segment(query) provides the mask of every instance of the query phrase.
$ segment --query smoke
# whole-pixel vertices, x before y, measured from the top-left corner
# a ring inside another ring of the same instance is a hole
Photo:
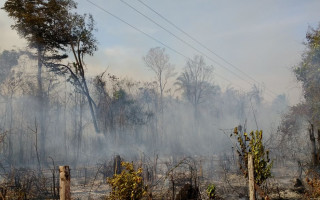
[[[177,88],[170,88],[164,96],[163,103],[163,112],[159,106],[159,96],[156,83],[129,79],[121,79],[106,72],[97,82],[97,77],[88,78],[91,94],[96,104],[96,112],[101,133],[95,133],[86,97],[63,77],[57,75],[45,69],[43,73],[44,106],[45,148],[45,157],[40,158],[40,162],[45,165],[51,156],[57,163],[73,165],[78,165],[92,163],[107,159],[114,155],[118,154],[129,159],[138,158],[141,153],[148,155],[154,154],[175,156],[202,155],[210,155],[231,151],[232,144],[230,143],[229,136],[235,126],[241,124],[247,126],[247,132],[258,128],[265,130],[266,134],[276,126],[280,118],[281,111],[286,109],[287,104],[285,96],[278,97],[271,105],[263,101],[261,91],[253,90],[247,93],[230,88],[222,91],[218,85],[214,85],[215,91],[203,97],[203,101],[198,105],[196,114],[194,106],[182,95],[174,96],[168,91],[175,91]],[[41,148],[39,136],[40,125],[39,114],[40,110],[37,99],[36,69],[34,61],[21,56],[17,64],[13,59],[11,73],[6,73],[1,83],[0,126],[1,133],[5,135],[0,147],[4,165],[29,166],[37,166]]]

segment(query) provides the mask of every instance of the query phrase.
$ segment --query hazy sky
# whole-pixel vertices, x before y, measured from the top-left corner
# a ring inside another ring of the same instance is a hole
[[[266,86],[269,91],[265,95],[266,100],[271,101],[274,97],[270,91],[279,94],[285,93],[288,97],[291,104],[300,101],[301,97],[299,86],[296,82],[290,68],[298,63],[304,48],[303,43],[308,26],[316,27],[320,19],[320,1],[316,0],[303,1],[299,0],[287,0],[277,1],[267,0],[261,1],[247,0],[243,1],[211,0],[141,0],[177,26],[199,41],[212,51]],[[88,68],[94,73],[98,73],[109,67],[109,72],[121,77],[128,77],[136,80],[140,79],[148,81],[153,79],[153,75],[144,64],[142,58],[150,48],[163,45],[151,39],[98,8],[86,0],[78,0],[78,8],[80,13],[91,13],[96,21],[97,30],[96,35],[99,42],[99,48],[94,57],[87,60]],[[207,64],[215,66],[215,81],[224,88],[229,86],[246,91],[252,86],[223,68],[227,68],[248,81],[253,82],[250,78],[242,74],[219,58],[189,38],[146,7],[137,0],[123,0],[183,40],[190,44],[193,48],[183,43],[173,36],[147,19],[119,0],[90,0],[95,4],[121,18],[132,25],[155,38],[180,53],[191,58],[198,53],[194,48],[200,51],[205,56]],[[14,22],[9,19],[4,11],[0,9],[0,50],[22,47],[26,44],[9,26]],[[178,72],[182,70],[187,59],[167,48],[165,48]],[[0,1],[2,7],[4,1]]]

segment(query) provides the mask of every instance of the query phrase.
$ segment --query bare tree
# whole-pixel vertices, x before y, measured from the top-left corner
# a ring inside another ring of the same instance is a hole
[[[3,99],[6,103],[5,116],[9,115],[8,116],[8,122],[9,126],[7,127],[9,131],[8,134],[8,160],[10,164],[12,164],[13,152],[13,135],[12,131],[13,127],[13,107],[12,103],[14,94],[18,87],[20,83],[21,78],[21,74],[20,73],[16,74],[14,70],[12,70],[13,67],[18,64],[18,60],[21,54],[18,52],[14,50],[9,51],[5,50],[0,54],[0,94]]]
[[[163,111],[163,94],[167,85],[169,79],[175,76],[176,74],[174,71],[174,66],[170,63],[169,59],[170,61],[169,55],[165,53],[165,48],[156,47],[150,49],[147,54],[143,59],[145,62],[146,66],[154,72],[156,76],[156,80],[157,82],[160,95],[160,99],[159,104],[160,102],[160,109],[162,113]]]

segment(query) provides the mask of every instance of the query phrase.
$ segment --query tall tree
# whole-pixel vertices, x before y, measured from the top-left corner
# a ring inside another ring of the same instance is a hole
[[[72,0],[36,0],[32,1],[24,0],[7,0],[3,8],[8,12],[9,16],[17,21],[12,27],[16,29],[21,36],[27,39],[31,48],[37,48],[38,70],[38,92],[40,107],[43,102],[41,70],[43,64],[59,74],[64,74],[68,73],[70,76],[69,80],[82,92],[84,93],[87,98],[93,121],[96,132],[99,132],[96,120],[95,111],[95,105],[90,95],[85,75],[85,64],[83,59],[85,55],[93,55],[93,52],[97,49],[96,40],[93,35],[94,23],[92,16],[80,15],[75,13],[71,13],[71,10],[76,8],[76,3]],[[66,65],[58,62],[67,57],[66,50],[70,50],[74,58],[74,63]],[[44,134],[44,127],[40,127],[40,132]],[[40,111],[40,120],[45,116],[41,116],[44,112]]]
[[[307,40],[305,44],[306,48],[301,61],[298,65],[294,67],[293,71],[296,77],[297,81],[301,83],[304,95],[305,101],[294,106],[290,108],[282,122],[280,126],[280,130],[285,134],[290,135],[295,132],[291,130],[291,127],[297,127],[300,121],[298,119],[302,118],[309,123],[309,129],[308,129],[310,144],[311,144],[312,164],[315,165],[319,165],[320,161],[320,140],[316,141],[316,132],[319,139],[320,137],[320,70],[320,24],[317,29],[311,28],[309,29],[306,35]]]
[[[166,54],[165,49],[165,48],[156,47],[150,49],[147,54],[143,59],[147,67],[155,73],[156,79],[157,82],[160,95],[160,109],[162,113],[163,111],[163,94],[167,85],[169,79],[175,76],[174,67],[170,62],[170,58],[168,54]]]
[[[176,84],[179,90],[182,90],[183,94],[186,98],[192,105],[194,109],[195,117],[198,113],[198,109],[199,105],[205,101],[207,96],[214,91],[214,87],[212,83],[213,79],[213,66],[207,65],[203,57],[196,55],[192,60],[190,59],[188,60],[182,73],[177,79]]]
[[[156,106],[155,110],[158,115],[155,116],[156,123],[156,127],[157,135],[160,136],[163,140],[164,134],[164,108],[164,93],[169,79],[175,76],[174,67],[170,62],[170,58],[168,54],[166,54],[165,49],[166,48],[154,47],[156,48],[151,48],[148,52],[146,56],[142,57],[146,65],[155,75],[155,77],[157,85],[157,89],[159,96],[159,97],[156,101],[155,106]],[[158,130],[160,134],[158,135]],[[159,140],[162,141],[161,139]]]
[[[68,43],[67,38],[68,30],[64,29],[66,22],[69,8],[75,7],[75,5],[72,1],[66,0],[59,0],[61,1],[51,0],[47,1],[39,0],[30,1],[26,0],[7,0],[5,3],[3,8],[8,14],[12,18],[17,22],[11,27],[17,31],[21,37],[25,38],[28,42],[28,46],[37,50],[36,56],[38,61],[38,73],[37,77],[38,91],[39,114],[38,118],[40,126],[39,133],[41,144],[41,158],[44,159],[46,154],[45,149],[46,128],[45,125],[45,97],[43,92],[42,73],[42,66],[48,52],[50,56],[59,59],[65,58],[65,55],[57,55],[56,53],[60,50],[65,50],[65,47]]]
[[[299,65],[294,68],[294,72],[298,81],[301,82],[304,94],[305,101],[309,111],[309,120],[316,126],[320,128],[320,104],[319,106],[320,98],[320,70],[319,72],[320,66],[320,25],[317,29],[312,29],[311,27],[306,36],[307,40],[306,45],[306,50],[302,56],[302,60]]]
[[[183,95],[193,107],[194,129],[195,133],[199,134],[199,106],[206,101],[210,94],[213,94],[215,90],[213,83],[213,66],[207,65],[203,57],[197,55],[192,59],[187,60],[184,70],[178,78],[175,84],[178,86],[178,90],[182,90]]]
[[[87,80],[85,74],[85,69],[86,65],[84,59],[85,56],[88,55],[92,56],[97,49],[97,42],[93,34],[94,29],[94,20],[92,15],[85,15],[71,14],[68,26],[70,30],[70,34],[68,36],[69,40],[68,47],[69,47],[74,59],[74,63],[68,64],[58,63],[50,61],[45,63],[45,65],[58,74],[69,75],[68,81],[69,81],[81,92],[86,96],[96,132],[100,132],[99,128],[97,124],[96,113],[96,105],[90,94],[90,92],[87,84]]]
[[[320,26],[316,29],[310,28],[306,35],[307,42],[305,43],[306,47],[306,50],[302,57],[302,61],[294,70],[297,80],[302,83],[302,87],[304,92],[305,103],[304,105],[305,115],[310,123],[309,134],[309,138],[311,142],[312,152],[312,159],[314,165],[319,165],[320,147],[320,139],[316,147],[315,137],[315,133],[314,129],[318,129],[318,137],[320,137],[320,81]]]

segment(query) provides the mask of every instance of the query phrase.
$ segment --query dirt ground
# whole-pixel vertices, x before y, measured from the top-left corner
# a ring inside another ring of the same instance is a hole
[[[217,194],[220,199],[233,200],[248,199],[247,182],[245,178],[240,174],[232,172],[227,173],[220,171],[221,172],[216,171],[219,175],[207,179],[205,173],[199,180],[199,187],[201,199],[208,199],[206,192],[206,188],[210,183],[214,183],[217,188]],[[303,186],[297,187],[293,187],[296,183],[296,175],[293,168],[292,170],[278,168],[274,170],[274,177],[269,179],[263,188],[270,199],[278,200],[282,199],[291,200],[305,199],[303,194],[301,192],[306,184],[304,180],[302,180]],[[102,176],[98,176],[93,179],[85,180],[82,178],[74,178],[71,182],[72,199],[77,200],[100,199],[105,199],[110,190],[110,189],[106,182],[104,181]],[[172,199],[172,192],[170,189],[170,181],[167,180],[158,186],[153,188],[153,195],[154,199]],[[176,186],[176,193],[178,193],[180,188]]]

